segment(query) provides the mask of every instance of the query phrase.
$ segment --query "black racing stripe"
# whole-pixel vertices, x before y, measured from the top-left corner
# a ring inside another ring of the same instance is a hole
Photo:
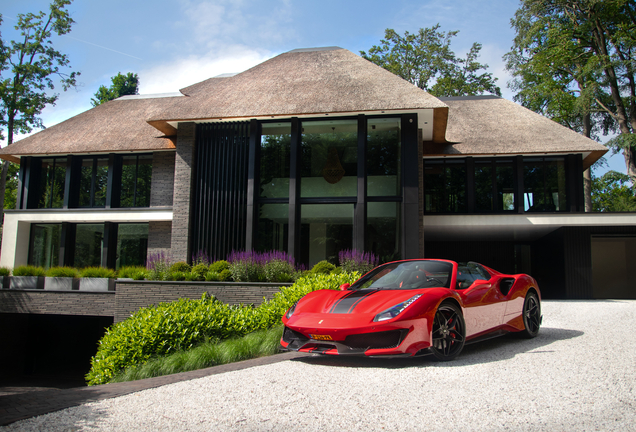
[[[360,292],[358,291],[349,291],[349,292],[345,294],[345,295],[335,302],[331,309],[330,309],[328,313],[334,313],[335,308],[339,305],[338,304],[348,297],[355,294],[356,293]]]
[[[330,313],[345,314],[351,313],[355,307],[365,298],[379,291],[377,290],[360,290],[358,291],[354,291],[349,295],[343,297],[331,308]]]

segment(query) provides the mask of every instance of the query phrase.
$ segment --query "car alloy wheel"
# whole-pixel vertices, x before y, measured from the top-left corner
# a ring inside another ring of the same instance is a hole
[[[443,303],[436,312],[434,319],[432,333],[432,345],[430,349],[437,360],[444,361],[452,360],[459,355],[463,348],[465,340],[465,323],[461,311],[458,306],[452,303]]]
[[[541,323],[541,311],[539,299],[534,291],[529,291],[526,296],[524,303],[523,314],[523,321],[525,329],[520,334],[522,337],[529,338],[537,337]]]

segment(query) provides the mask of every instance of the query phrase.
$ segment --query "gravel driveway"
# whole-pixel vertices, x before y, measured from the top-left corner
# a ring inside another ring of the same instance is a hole
[[[311,431],[358,430],[371,431],[528,430],[533,431],[636,430],[636,301],[544,301],[543,306],[544,322],[539,336],[532,340],[520,340],[507,336],[468,346],[454,362],[437,364],[427,359],[387,360],[323,357],[319,356],[276,363],[169,385],[99,402],[91,403],[12,424],[0,430],[40,431],[73,430],[153,431],[157,430],[246,431]]]

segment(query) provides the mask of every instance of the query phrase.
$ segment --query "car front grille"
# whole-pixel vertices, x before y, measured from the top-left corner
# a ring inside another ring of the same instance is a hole
[[[301,333],[293,330],[287,327],[284,328],[283,337],[283,341],[287,343],[297,342],[298,343],[302,344],[308,341],[310,339]]]
[[[390,331],[350,335],[346,337],[344,344],[352,348],[385,349],[398,347],[408,332],[407,328],[400,330],[394,330]]]

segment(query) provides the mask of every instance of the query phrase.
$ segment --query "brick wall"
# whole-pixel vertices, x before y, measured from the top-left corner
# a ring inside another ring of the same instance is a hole
[[[148,248],[147,252],[149,256],[154,253],[162,251],[169,251],[171,247],[172,227],[172,222],[168,221],[149,221]]]
[[[175,161],[173,203],[173,213],[171,247],[171,252],[173,261],[188,261],[189,238],[191,219],[191,206],[192,171],[194,166],[196,126],[192,121],[187,123],[179,123]]]
[[[150,207],[164,207],[173,205],[174,180],[175,162],[175,152],[156,152],[153,154],[152,169],[151,194],[150,199]]]
[[[19,313],[97,316],[114,316],[115,310],[115,292],[56,292],[40,290],[10,290],[0,289],[0,313]]]
[[[118,322],[125,319],[140,308],[159,303],[175,301],[181,298],[199,299],[205,291],[214,296],[224,303],[232,305],[247,304],[259,305],[263,302],[263,298],[270,300],[279,289],[282,284],[254,284],[246,283],[239,286],[235,284],[230,285],[219,282],[201,282],[197,283],[187,282],[162,282],[148,281],[146,282],[118,282],[116,290],[116,302],[114,320]]]

